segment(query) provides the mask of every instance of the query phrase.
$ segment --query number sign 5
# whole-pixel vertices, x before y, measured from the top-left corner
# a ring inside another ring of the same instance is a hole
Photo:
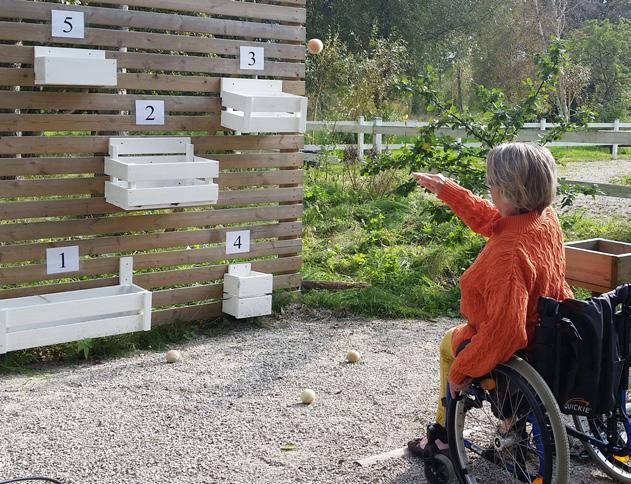
[[[85,38],[84,12],[71,11],[51,10],[52,20],[52,37],[81,38],[81,39]]]
[[[165,105],[163,100],[154,100],[150,101],[144,100],[136,100],[136,125],[165,125]]]
[[[258,47],[240,46],[240,70],[264,70],[264,47]]]
[[[79,270],[79,246],[68,246],[66,247],[59,247],[46,249],[47,274],[51,274],[71,272],[75,272]]]

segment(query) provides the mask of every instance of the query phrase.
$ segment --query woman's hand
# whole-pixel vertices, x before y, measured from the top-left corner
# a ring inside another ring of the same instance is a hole
[[[442,174],[437,174],[425,173],[413,172],[411,175],[415,178],[418,185],[428,190],[434,194],[438,195],[442,189],[446,179]]]
[[[449,377],[449,383],[450,395],[453,400],[460,391],[466,391],[469,387],[472,382],[472,378],[467,378],[460,383],[454,383]]]

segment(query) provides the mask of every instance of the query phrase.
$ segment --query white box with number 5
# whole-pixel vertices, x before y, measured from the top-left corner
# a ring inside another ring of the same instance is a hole
[[[82,12],[73,11],[51,10],[51,33],[52,37],[76,38],[85,39],[84,13]]]
[[[89,86],[117,86],[117,63],[115,59],[105,59],[105,51],[85,49],[63,48],[46,47],[36,46],[34,50],[34,61],[35,85]]]

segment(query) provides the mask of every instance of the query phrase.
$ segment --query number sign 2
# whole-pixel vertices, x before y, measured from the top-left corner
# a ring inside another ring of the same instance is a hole
[[[235,231],[226,233],[226,254],[246,253],[250,251],[250,230],[244,231]]]
[[[240,46],[240,70],[264,70],[264,47],[258,47]]]
[[[137,100],[135,104],[136,108],[136,125],[165,125],[165,105],[163,100]]]
[[[47,274],[65,273],[70,272],[75,272],[79,270],[79,246],[68,246],[66,247],[59,247],[46,249]]]
[[[52,37],[81,38],[81,39],[85,38],[84,12],[70,11],[52,10]]]

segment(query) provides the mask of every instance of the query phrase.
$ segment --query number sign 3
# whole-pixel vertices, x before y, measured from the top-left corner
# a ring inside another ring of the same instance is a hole
[[[51,274],[71,272],[75,272],[79,270],[79,246],[68,246],[66,247],[59,247],[46,249],[47,274]]]
[[[165,125],[165,106],[164,101],[160,100],[151,101],[143,100],[136,100],[136,125]]]
[[[250,251],[250,230],[244,231],[235,231],[226,233],[226,254],[246,253]]]
[[[81,38],[81,39],[85,38],[84,12],[52,10],[52,37]]]
[[[240,70],[264,70],[264,47],[258,47],[240,46]]]

